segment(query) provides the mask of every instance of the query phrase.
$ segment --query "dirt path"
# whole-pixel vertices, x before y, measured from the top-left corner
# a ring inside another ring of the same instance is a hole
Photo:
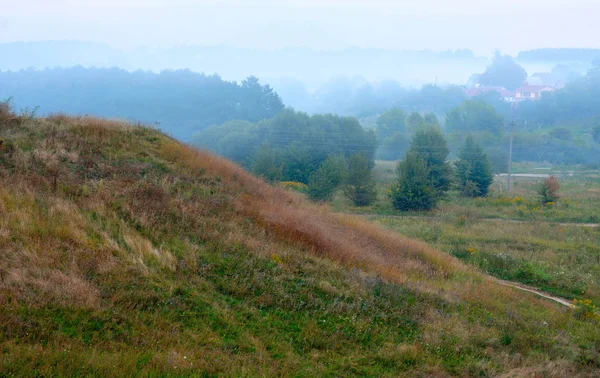
[[[505,286],[509,286],[517,289],[523,291],[529,292],[535,294],[539,296],[556,302],[562,305],[572,308],[573,302],[567,299],[550,295],[539,290],[533,287],[528,286],[523,284],[502,280],[494,277],[490,277],[495,281],[500,284]]]
[[[538,296],[551,300],[569,308],[573,308],[573,302],[568,299],[551,295],[531,286],[515,282],[503,280],[492,276],[488,276],[494,281],[501,285],[512,287],[519,290],[532,293]],[[514,223],[532,223],[536,222],[556,224],[562,226],[594,227],[598,227],[600,224],[570,223],[563,223],[543,221],[531,221],[511,220],[507,220],[499,218],[482,218],[481,221],[496,221]],[[436,217],[420,216],[381,215],[370,214],[358,214],[361,216],[368,218],[415,218],[436,219]]]
[[[541,220],[537,221],[518,220],[497,218],[480,218],[477,220],[482,221],[491,222],[498,221],[496,222],[515,223],[519,224],[536,223],[552,224],[566,227],[570,226],[579,227],[584,227],[595,228],[600,227],[600,224],[596,223],[569,223],[546,221]],[[434,216],[404,215],[389,215],[367,214],[353,214],[368,218],[387,218],[410,219],[412,218],[429,219],[433,220],[441,218]]]

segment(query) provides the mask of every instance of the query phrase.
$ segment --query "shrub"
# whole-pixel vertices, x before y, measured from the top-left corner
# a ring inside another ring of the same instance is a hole
[[[578,318],[581,319],[594,320],[600,322],[600,309],[589,299],[574,299],[572,307],[575,307],[577,310],[574,315]]]
[[[374,184],[372,162],[363,155],[358,153],[351,156],[348,162],[348,174],[344,191],[345,195],[352,201],[355,206],[365,206],[369,205],[375,201],[376,197],[375,182]]]
[[[546,178],[544,182],[540,185],[538,189],[538,193],[540,197],[542,205],[546,205],[550,203],[556,203],[560,196],[558,192],[560,186],[558,180],[555,176],[551,176]]]
[[[437,203],[437,197],[429,179],[429,170],[424,160],[414,153],[407,153],[405,159],[399,163],[397,169],[398,177],[397,181],[392,187],[388,193],[392,200],[393,207],[398,210],[406,211],[413,210],[419,211],[432,209]]]

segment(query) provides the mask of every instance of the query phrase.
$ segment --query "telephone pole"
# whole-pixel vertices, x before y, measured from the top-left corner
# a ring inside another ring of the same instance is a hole
[[[512,121],[510,125],[510,140],[509,147],[508,168],[508,182],[507,189],[510,193],[511,187],[511,181],[512,161],[512,157],[513,137],[513,132],[515,124],[514,119],[514,114],[513,117]]]

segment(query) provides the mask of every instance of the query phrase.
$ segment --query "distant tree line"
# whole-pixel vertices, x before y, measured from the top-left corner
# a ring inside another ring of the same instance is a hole
[[[432,113],[426,113],[424,116],[417,112],[408,113],[397,107],[394,107],[382,113],[377,119],[375,129],[379,145],[379,148],[376,155],[378,159],[387,160],[396,160],[402,157],[408,148],[411,136],[427,126],[439,126],[439,122],[436,115]]]
[[[231,121],[219,126],[212,126],[196,134],[192,141],[194,145],[212,150],[245,166],[255,173],[272,181],[293,181],[308,184],[310,176],[330,157],[340,156],[346,159],[355,154],[360,154],[372,163],[377,145],[376,137],[373,132],[363,129],[356,118],[339,116],[330,114],[316,114],[311,116],[291,109],[286,109],[270,119],[254,123],[242,121]]]
[[[261,85],[256,77],[249,77],[241,83],[225,81],[216,75],[209,76],[192,72],[188,70],[164,71],[158,74],[144,71],[130,72],[116,68],[106,69],[76,67],[41,70],[0,71],[0,100],[11,98],[15,109],[39,107],[40,115],[58,112],[79,115],[92,115],[113,118],[118,118],[158,125],[161,129],[182,140],[189,140],[193,133],[212,125],[219,124],[235,119],[255,122],[275,116],[284,106],[278,95],[267,85]]]
[[[600,59],[600,49],[578,48],[543,48],[539,49],[536,49],[518,52],[517,59],[525,61],[574,61],[591,62],[596,59]]]
[[[407,88],[397,81],[391,80],[386,80],[379,83],[371,83],[359,78],[337,78],[329,81],[312,92],[307,89],[301,82],[289,82],[280,89],[282,97],[299,108],[312,112],[330,112],[362,118],[374,116],[392,107],[399,107],[406,111],[427,112],[438,114],[443,114],[466,99],[464,91],[460,86],[443,86],[431,84],[425,85],[418,89]]]

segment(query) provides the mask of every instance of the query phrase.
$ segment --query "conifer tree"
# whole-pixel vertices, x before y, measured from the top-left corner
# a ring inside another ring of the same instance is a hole
[[[445,139],[440,128],[435,126],[429,126],[424,129],[419,131],[414,136],[409,151],[424,161],[428,170],[428,176],[430,183],[438,198],[444,197],[445,193],[449,190],[452,177],[452,169],[447,160],[449,150]]]
[[[398,176],[397,180],[388,193],[392,200],[393,207],[398,210],[406,211],[413,210],[420,211],[429,210],[436,206],[438,198],[433,187],[429,179],[429,171],[424,160],[413,152],[409,152],[402,161],[398,164],[397,171]]]
[[[493,181],[492,168],[487,156],[482,149],[474,140],[471,136],[468,136],[464,145],[458,155],[459,159],[456,164],[456,176],[458,188],[462,195],[469,197],[477,197],[486,196]]]
[[[355,206],[367,206],[374,202],[376,198],[376,191],[373,176],[373,163],[363,155],[359,153],[350,156],[348,163],[348,174],[344,191],[345,195],[352,201]]]

